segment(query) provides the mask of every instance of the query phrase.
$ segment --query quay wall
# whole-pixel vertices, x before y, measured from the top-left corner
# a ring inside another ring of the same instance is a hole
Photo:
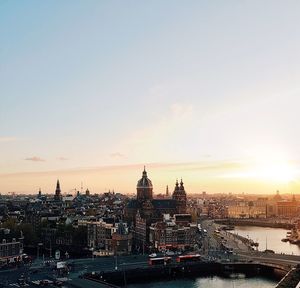
[[[300,281],[300,269],[298,268],[293,268],[286,274],[276,286],[275,288],[296,288]]]
[[[159,265],[142,268],[129,269],[125,269],[114,271],[108,271],[91,274],[85,274],[83,278],[96,281],[100,281],[103,283],[108,283],[119,286],[125,286],[128,284],[149,282],[149,278],[153,281],[165,280],[164,281],[172,280],[179,278],[189,277],[190,278],[202,276],[216,275],[220,275],[224,277],[229,277],[234,273],[242,273],[246,275],[246,277],[251,277],[260,275],[274,277],[279,276],[274,273],[274,268],[255,263],[231,263],[209,262],[194,262],[196,263],[174,264],[170,264],[166,266]]]
[[[286,230],[292,229],[294,225],[290,223],[274,222],[267,221],[255,219],[222,219],[220,220],[215,220],[214,222],[218,224],[226,225],[245,226],[255,226],[262,227],[279,228],[288,229]]]

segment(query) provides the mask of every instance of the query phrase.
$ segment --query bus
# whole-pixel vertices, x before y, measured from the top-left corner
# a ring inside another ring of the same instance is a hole
[[[155,265],[164,265],[168,264],[172,262],[172,258],[170,257],[162,257],[158,258],[150,258],[148,263],[150,263],[148,264],[152,266]]]
[[[189,262],[195,261],[199,261],[201,260],[201,256],[198,254],[194,254],[192,255],[182,255],[177,257],[176,260],[178,263]]]

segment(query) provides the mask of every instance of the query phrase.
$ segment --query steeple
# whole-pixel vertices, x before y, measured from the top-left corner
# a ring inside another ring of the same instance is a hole
[[[60,183],[58,179],[57,181],[55,193],[54,199],[57,201],[61,200],[61,192]]]
[[[61,192],[59,180],[57,180],[56,188],[56,192],[60,192],[59,193]]]
[[[184,188],[182,179],[181,179],[180,183],[180,187],[177,179],[176,181],[175,188],[172,197],[173,200],[176,200],[176,205],[177,213],[181,214],[185,214],[186,212],[186,208],[187,198],[186,193]]]
[[[179,186],[178,179],[176,179],[175,187],[174,191],[179,191]]]
[[[184,187],[183,184],[184,184],[182,180],[182,177],[181,179],[180,186],[180,190],[183,191],[184,191]]]
[[[144,165],[144,171],[143,169],[142,177],[147,177],[147,173]]]
[[[169,189],[167,184],[166,189],[166,196],[169,197]]]

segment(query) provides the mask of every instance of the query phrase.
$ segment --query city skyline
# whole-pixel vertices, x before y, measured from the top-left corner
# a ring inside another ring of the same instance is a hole
[[[167,184],[172,190],[176,179],[182,177],[186,186],[187,193],[218,192],[274,194],[276,190],[298,194],[300,190],[299,126],[297,121],[300,87],[300,62],[298,33],[300,4],[296,1],[259,1],[243,2],[231,1],[211,3],[203,1],[190,1],[188,6],[178,1],[125,2],[77,1],[71,5],[67,2],[31,1],[20,3],[13,1],[1,1],[0,6],[1,63],[0,84],[0,192],[34,193],[40,187],[47,193],[54,191],[55,181],[59,177],[64,193],[79,187],[81,182],[93,192],[101,193],[106,189],[114,189],[119,192],[134,193],[136,182],[145,164],[154,185],[154,193],[164,193]]]

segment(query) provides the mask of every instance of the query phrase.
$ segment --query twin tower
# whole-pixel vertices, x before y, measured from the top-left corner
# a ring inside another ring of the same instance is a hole
[[[153,200],[153,186],[151,180],[147,177],[147,173],[144,166],[144,170],[142,174],[142,178],[138,181],[137,186],[137,201],[140,203],[144,202],[147,200]],[[186,208],[187,198],[185,190],[182,179],[181,180],[179,184],[177,180],[176,182],[174,191],[172,195],[172,199],[176,201],[177,212],[181,214],[186,213]]]

